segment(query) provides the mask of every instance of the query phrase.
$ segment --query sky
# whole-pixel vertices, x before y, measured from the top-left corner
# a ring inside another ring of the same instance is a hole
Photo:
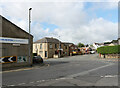
[[[32,8],[31,15],[31,33],[34,37],[34,41],[38,40],[44,37],[54,37],[64,42],[71,42],[76,44],[80,42],[86,44],[91,44],[95,42],[105,42],[117,39],[118,37],[118,2],[117,0],[111,1],[113,0],[96,0],[95,2],[88,0],[88,2],[83,0],[81,1],[75,1],[71,0],[65,1],[66,0],[56,1],[54,0],[50,1],[46,1],[44,0],[44,3],[42,0],[36,1],[36,0],[29,2],[30,1],[25,1],[23,2],[22,0],[18,2],[19,1],[12,0],[11,2],[6,0],[1,0],[0,5],[0,14],[15,24],[20,27],[24,30],[28,32],[28,14],[29,8]]]

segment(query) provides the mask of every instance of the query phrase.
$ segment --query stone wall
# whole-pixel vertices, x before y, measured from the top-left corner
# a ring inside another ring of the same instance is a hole
[[[104,58],[120,58],[120,54],[104,54],[106,55],[99,54],[99,57]]]

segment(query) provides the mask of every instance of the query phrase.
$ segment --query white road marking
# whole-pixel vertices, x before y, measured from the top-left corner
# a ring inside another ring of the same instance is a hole
[[[102,77],[109,78],[113,78],[118,76],[116,75],[107,75],[105,76],[100,76]]]
[[[23,85],[27,83],[21,83],[17,85]]]
[[[14,85],[7,85],[10,86],[16,86]]]
[[[38,82],[42,82],[40,81],[35,81]]]
[[[105,76],[101,76],[99,77],[103,77]]]
[[[31,84],[35,82],[30,82]]]
[[[40,81],[30,82],[31,84],[37,82],[51,81],[51,80],[56,80],[57,81],[57,80],[73,79],[74,77],[81,76],[81,75],[85,75],[88,74],[89,72],[95,71],[95,70],[101,69],[101,68],[105,68],[106,67],[114,65],[114,63],[112,63],[96,68],[86,71],[71,75],[62,78],[57,78],[57,79],[39,80]],[[113,77],[113,76],[107,75],[107,76],[101,76],[101,77]],[[115,77],[115,76],[114,76]],[[23,83],[24,84],[24,83]],[[20,84],[19,84],[20,85]],[[21,85],[22,85],[22,84]]]
[[[43,82],[46,80],[41,80]]]
[[[110,66],[114,65],[114,63],[111,63],[97,68],[96,68],[86,71],[75,74],[67,76],[67,78],[73,78],[78,76],[85,75],[93,71],[104,68]]]

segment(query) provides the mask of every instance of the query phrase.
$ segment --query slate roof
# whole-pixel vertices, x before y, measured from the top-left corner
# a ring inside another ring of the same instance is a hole
[[[68,46],[68,45],[72,45],[74,43],[65,42],[61,42],[65,45]]]
[[[57,43],[62,42],[57,39],[52,37],[51,38],[47,37],[45,37],[41,39],[36,41],[36,42],[33,43]]]

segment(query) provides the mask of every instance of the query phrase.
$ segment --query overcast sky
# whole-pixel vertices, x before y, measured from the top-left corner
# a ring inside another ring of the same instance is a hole
[[[50,2],[40,0],[28,2],[28,1],[21,2],[23,1],[16,2],[13,0],[12,1],[12,2],[5,1],[1,1],[0,4],[0,14],[11,21],[12,22],[20,27],[24,30],[28,32],[28,10],[31,6],[32,8],[32,14],[31,18],[32,20],[31,29],[31,33],[34,37],[34,41],[35,41],[44,37],[55,37],[65,42],[72,42],[76,44],[79,42],[81,42],[87,44],[91,44],[95,42],[101,42],[110,41],[118,38],[118,4],[117,0],[113,0],[115,1],[113,3],[112,0],[107,0],[103,1],[99,0],[96,0],[96,2],[92,2],[92,0],[88,2],[82,1],[67,1],[63,0],[58,2],[53,0]]]

